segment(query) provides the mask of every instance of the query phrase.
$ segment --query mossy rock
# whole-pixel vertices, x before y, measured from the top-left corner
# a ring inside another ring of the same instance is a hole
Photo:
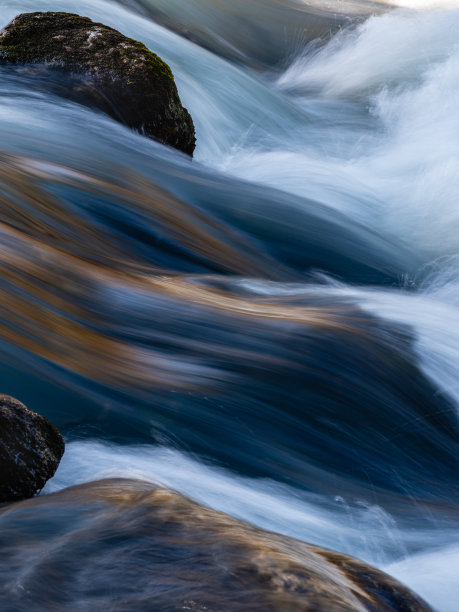
[[[95,23],[88,18],[63,12],[36,12],[20,14],[8,24],[0,34],[0,62],[27,67],[27,73],[42,76],[52,70],[52,76],[64,79],[65,85],[63,89],[69,97],[103,110],[119,121],[154,139],[192,155],[195,145],[195,133],[192,119],[180,100],[170,67],[143,44],[127,37],[115,30],[100,23]]]

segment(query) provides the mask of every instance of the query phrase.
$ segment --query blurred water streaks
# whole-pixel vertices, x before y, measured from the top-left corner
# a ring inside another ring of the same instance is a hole
[[[114,181],[108,181],[51,163],[16,157],[3,154],[0,159],[0,179],[2,183],[1,206],[1,219],[10,226],[37,238],[46,239],[47,244],[66,252],[100,264],[112,262],[115,267],[141,267],[143,258],[128,248],[123,249],[123,240],[117,240],[116,224],[111,233],[92,219],[80,218],[81,209],[96,209],[96,202],[100,202],[98,213],[102,219],[110,205],[112,215],[126,207],[134,208],[139,227],[131,230],[142,241],[142,230],[147,237],[148,223],[156,234],[150,237],[150,242],[157,241],[173,262],[175,256],[185,269],[195,263],[196,270],[207,268],[244,274],[265,274],[270,262],[259,257],[260,262],[247,260],[253,252],[248,241],[244,241],[240,235],[178,200],[140,174],[126,168]],[[76,200],[81,208],[72,207],[72,192],[79,191]],[[63,187],[66,197],[59,197],[58,187]],[[81,242],[87,245],[86,252],[81,249]],[[125,230],[125,236],[129,236],[129,226]],[[236,244],[232,248],[232,238]]]
[[[1,338],[75,375],[101,386],[106,397],[123,395],[129,399],[131,425],[137,421],[138,436],[148,422],[152,431],[171,433],[195,451],[210,453],[249,472],[270,474],[289,481],[328,488],[328,479],[323,472],[321,486],[316,482],[321,471],[330,469],[334,479],[350,475],[365,482],[370,477],[374,487],[400,490],[413,487],[417,495],[429,497],[455,473],[455,412],[442,397],[434,398],[430,384],[413,365],[410,332],[394,324],[381,324],[360,309],[354,300],[337,296],[334,292],[318,294],[313,285],[294,285],[282,296],[282,284],[273,283],[274,295],[261,295],[233,276],[189,275],[167,271],[127,256],[120,264],[119,254],[109,241],[102,241],[103,258],[98,240],[82,244],[66,242],[67,228],[55,247],[43,227],[26,225],[21,231],[2,222],[0,255],[3,273],[0,288]],[[102,421],[108,433],[116,419],[125,419],[122,407],[106,413]],[[413,422],[409,429],[398,429],[394,446],[390,440],[401,417]],[[421,458],[414,452],[419,445],[432,451]],[[441,481],[433,478],[439,462],[443,465]],[[360,466],[353,461],[356,450],[365,459]],[[31,162],[32,176],[39,171]],[[447,497],[455,498],[454,487]],[[390,477],[396,465],[396,479]],[[367,428],[361,419],[369,419]]]
[[[381,12],[385,8],[382,2],[363,0],[335,0],[324,3],[319,0],[310,0],[306,2],[295,0],[253,0],[249,3],[239,0],[234,0],[230,2],[210,0],[193,0],[183,3],[178,0],[117,0],[120,4],[136,10],[168,28],[226,58],[260,69],[278,67],[308,42],[322,36],[327,36],[349,22],[351,17],[361,19],[375,13]]]
[[[379,3],[331,2],[321,15],[316,5],[270,0],[242,4],[239,0],[135,3],[144,15],[109,0],[12,0],[2,4],[4,22],[20,10],[73,10],[115,27],[144,42],[171,64],[183,100],[196,121],[199,145],[194,162],[115,123],[103,114],[69,99],[58,79],[32,78],[26,69],[0,67],[0,388],[52,418],[67,436],[68,452],[56,479],[49,483],[47,492],[110,475],[161,481],[198,498],[199,501],[273,530],[349,552],[398,573],[422,591],[415,564],[433,564],[435,572],[425,589],[429,600],[443,612],[449,611],[456,586],[449,576],[444,596],[441,586],[444,551],[456,558],[459,408],[457,126],[458,57],[455,33],[458,11],[386,11]],[[57,546],[69,546],[82,559],[78,530],[73,538],[59,541],[59,529],[69,518],[68,507],[43,526],[57,536]],[[66,595],[57,588],[48,601],[53,605]],[[31,532],[44,525],[29,514]]]

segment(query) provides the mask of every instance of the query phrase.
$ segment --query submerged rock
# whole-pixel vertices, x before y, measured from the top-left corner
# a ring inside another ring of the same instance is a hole
[[[51,79],[58,75],[66,81],[61,84],[61,91],[71,98],[100,108],[119,121],[154,139],[192,155],[195,145],[195,133],[191,116],[181,103],[170,67],[143,44],[127,37],[115,30],[100,23],[94,23],[89,18],[62,12],[36,12],[20,14],[8,24],[0,34],[0,57],[3,63],[27,66],[31,72],[43,77],[43,71],[54,71]]]
[[[64,441],[58,430],[44,417],[30,410],[16,399],[5,395],[0,395],[0,502],[19,500],[34,496],[55,473],[65,449]]]
[[[72,487],[51,495],[44,495],[8,508],[6,513],[0,513],[0,529],[8,533],[8,554],[0,558],[0,609],[7,604],[17,612],[29,610],[30,601],[34,601],[34,610],[62,609],[89,610],[177,612],[183,610],[214,612],[426,612],[430,608],[405,587],[387,575],[356,559],[255,527],[224,514],[204,507],[173,491],[141,481],[117,479],[100,481]],[[1,587],[20,582],[22,588],[11,591]],[[33,537],[24,541],[24,533],[33,533]],[[22,571],[25,556],[27,560],[27,572]],[[60,521],[56,527],[56,510]]]

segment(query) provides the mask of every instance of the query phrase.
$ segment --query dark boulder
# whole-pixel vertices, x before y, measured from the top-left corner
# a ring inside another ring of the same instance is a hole
[[[5,395],[0,395],[0,502],[6,502],[28,498],[33,496],[42,489],[48,479],[54,475],[65,449],[64,441],[58,430],[44,417],[30,410],[16,399]]]
[[[38,12],[20,14],[0,32],[0,58],[3,63],[28,67],[27,73],[43,77],[47,72],[51,84],[61,78],[61,91],[70,98],[101,109],[119,121],[154,139],[192,155],[195,145],[195,133],[191,117],[181,103],[171,70],[167,64],[140,42],[126,37],[114,29],[75,14],[60,12]]]

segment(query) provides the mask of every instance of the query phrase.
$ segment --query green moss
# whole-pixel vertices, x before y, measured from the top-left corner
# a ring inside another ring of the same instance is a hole
[[[140,42],[126,37],[114,29],[81,16],[62,12],[42,13],[19,14],[3,31],[0,37],[0,62],[21,65],[43,65],[50,70],[58,70],[62,75],[79,81],[66,86],[66,96],[71,97],[74,91],[80,102],[83,90],[89,104],[98,106],[116,118],[123,117],[123,122],[161,141],[191,154],[195,143],[193,123],[188,113],[182,106],[170,67],[159,57]],[[44,71],[40,68],[41,78]]]
[[[158,71],[164,76],[174,81],[174,79],[172,71],[168,65],[158,56],[146,47],[146,45],[140,42],[133,39],[129,39],[137,48],[145,54],[146,60],[146,64],[150,70]]]

